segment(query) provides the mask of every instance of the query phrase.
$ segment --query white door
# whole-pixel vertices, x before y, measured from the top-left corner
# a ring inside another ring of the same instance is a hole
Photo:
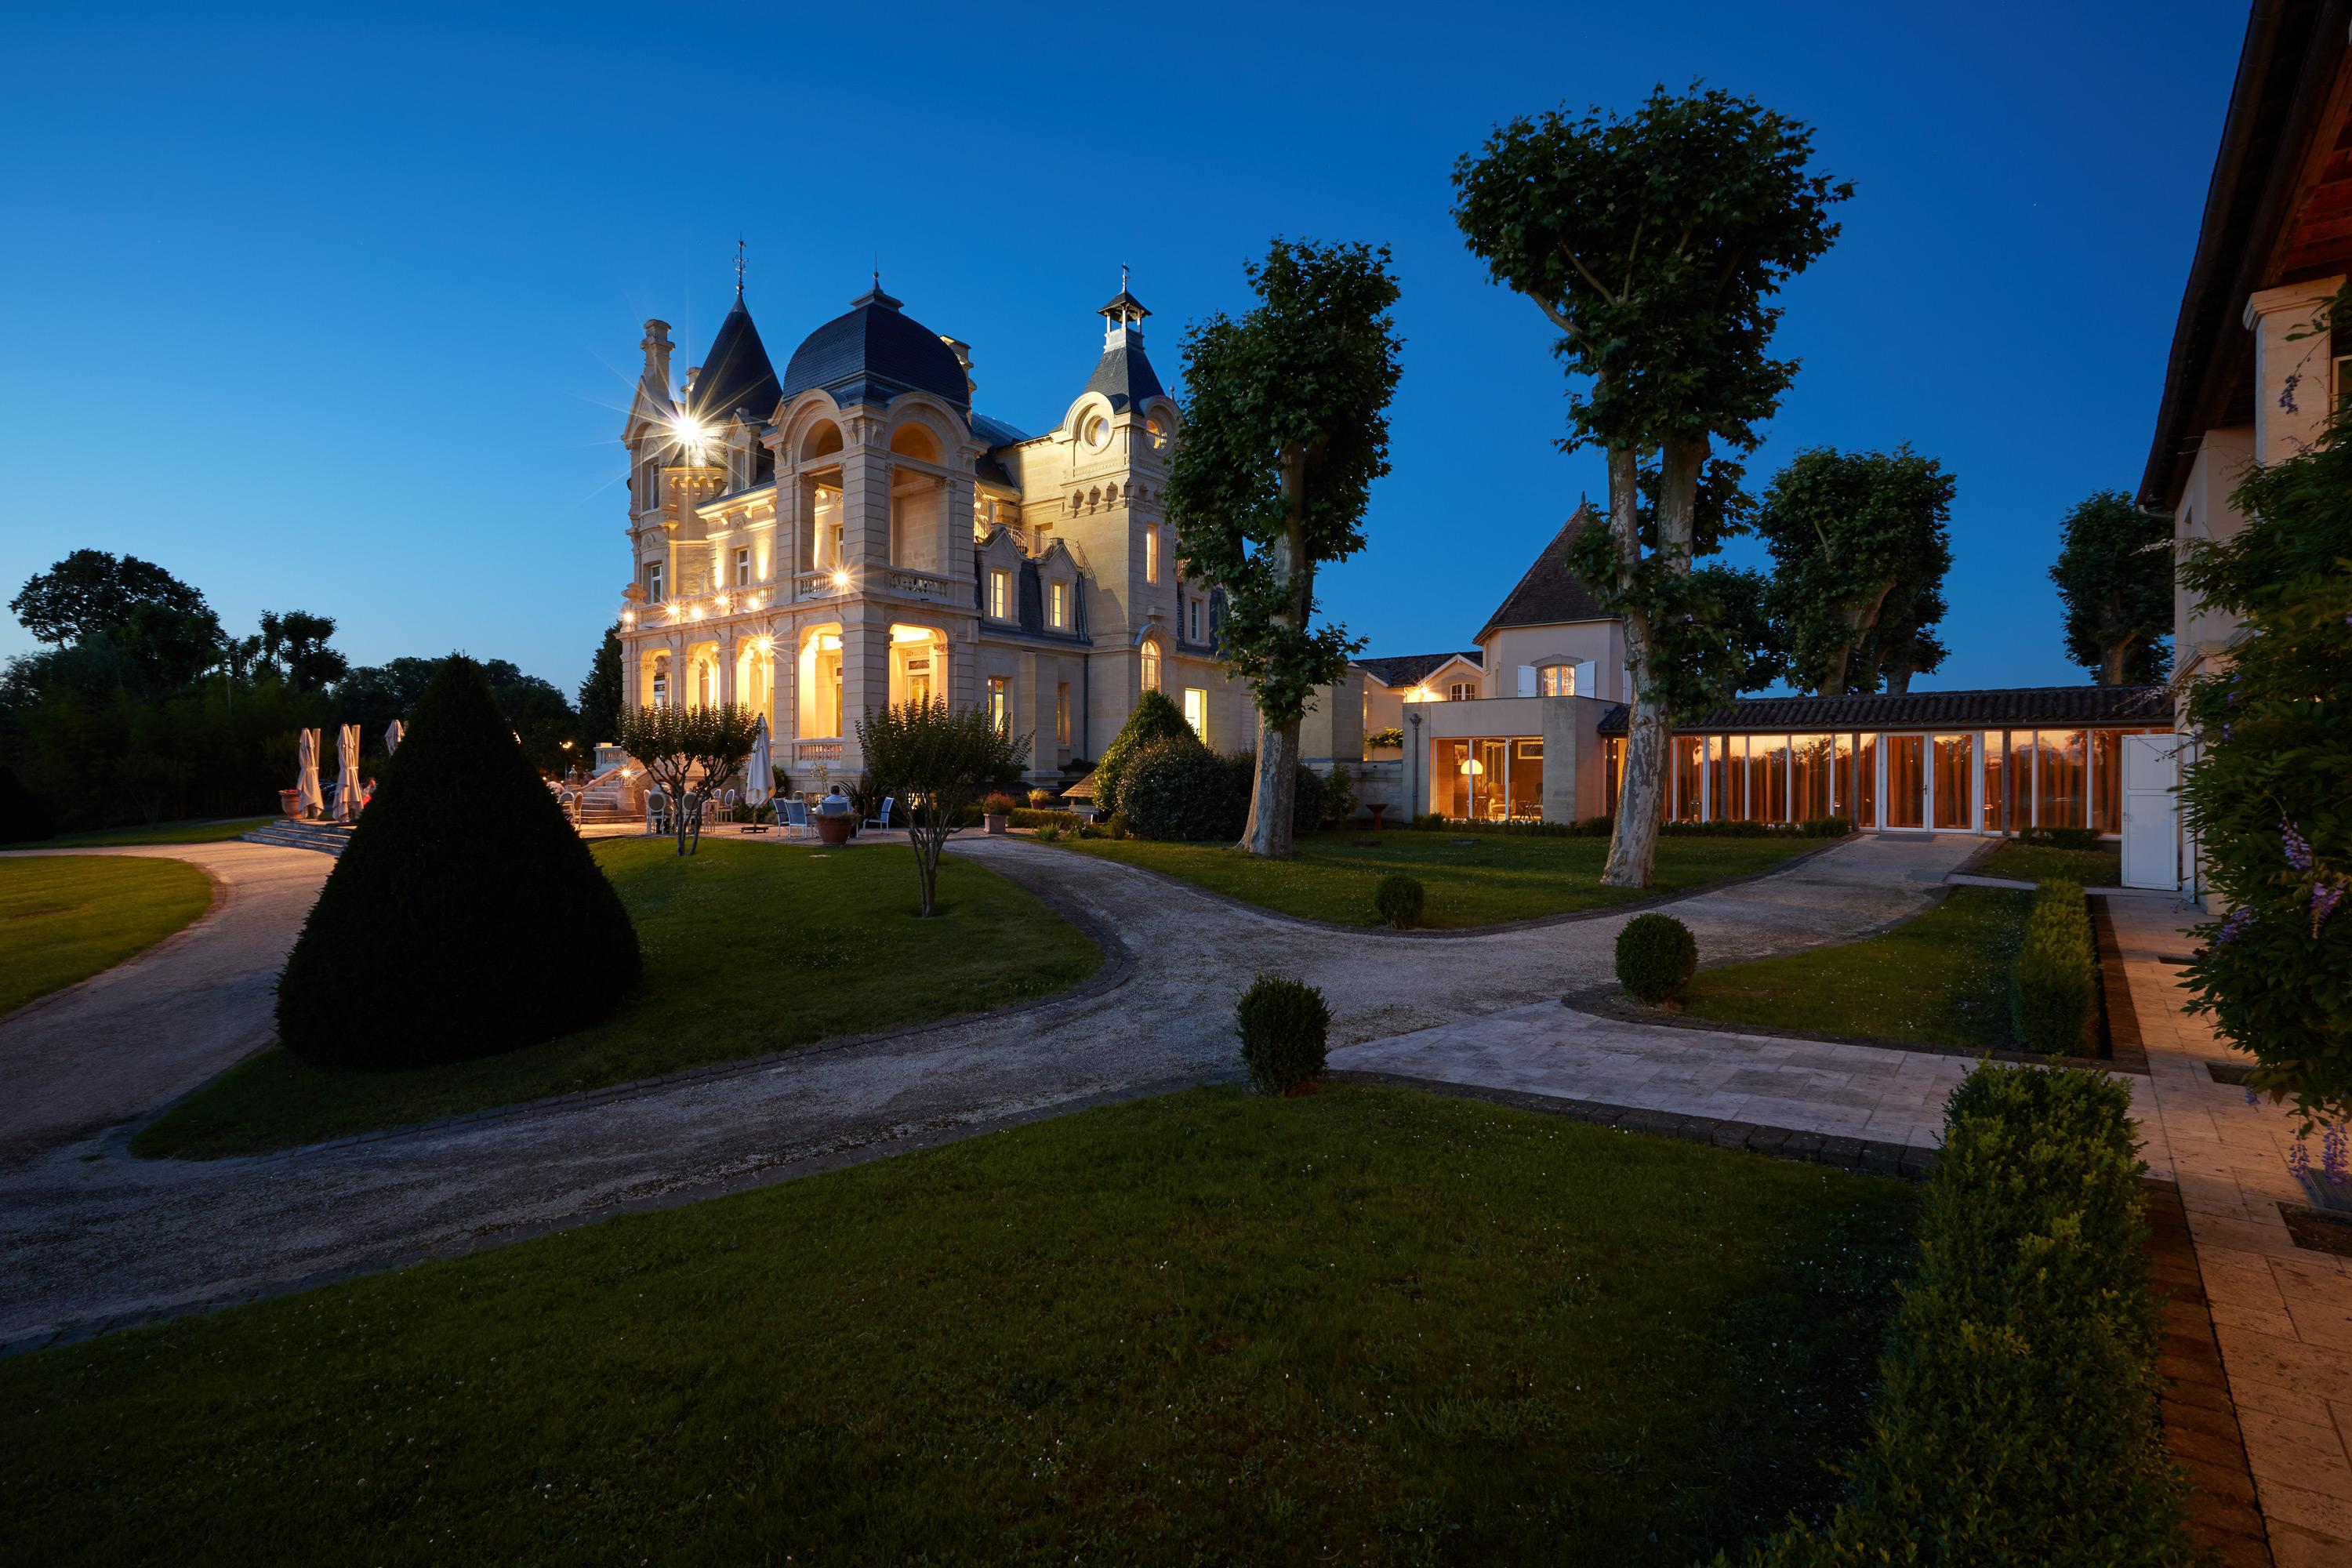
[[[2172,889],[2178,885],[2175,738],[2169,734],[2122,736],[2122,880],[2126,887]]]

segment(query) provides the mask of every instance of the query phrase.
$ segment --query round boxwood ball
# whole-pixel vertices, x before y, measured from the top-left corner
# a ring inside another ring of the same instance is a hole
[[[1236,1007],[1244,1059],[1254,1085],[1262,1094],[1285,1094],[1316,1079],[1324,1070],[1330,1011],[1320,989],[1290,978],[1260,973]]]
[[[1615,947],[1615,973],[1626,992],[1644,1003],[1657,1004],[1677,997],[1696,969],[1696,942],[1687,926],[1675,917],[1653,913],[1635,917],[1620,931]]]
[[[1420,880],[1402,873],[1391,873],[1383,877],[1376,887],[1373,900],[1376,911],[1384,923],[1398,929],[1408,927],[1418,920],[1425,905],[1425,888]]]

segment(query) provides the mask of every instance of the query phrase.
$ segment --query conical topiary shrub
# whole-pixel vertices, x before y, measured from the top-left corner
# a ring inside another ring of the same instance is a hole
[[[480,667],[459,655],[444,661],[415,709],[406,734],[306,922],[279,981],[276,1012],[281,1041],[319,1066],[387,1069],[493,1055],[572,1031],[612,1012],[640,976],[641,960],[635,931],[616,893],[531,766],[497,709]]]

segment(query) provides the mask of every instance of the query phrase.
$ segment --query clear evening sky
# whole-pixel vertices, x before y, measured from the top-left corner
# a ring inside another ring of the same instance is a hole
[[[1836,247],[1788,291],[1779,347],[1804,365],[1749,472],[1759,483],[1801,446],[1916,447],[1958,475],[1947,666],[1921,689],[2074,682],[2046,572],[2063,510],[2097,487],[2137,488],[2246,11],[2231,0],[2088,6],[1721,4],[1432,6],[812,6],[727,4],[23,7],[0,35],[5,381],[0,383],[0,601],[47,563],[82,545],[147,556],[198,585],[237,633],[267,607],[332,614],[355,663],[460,647],[575,686],[627,580],[619,431],[645,318],[673,322],[680,371],[698,360],[730,299],[735,239],[749,242],[749,301],[775,361],[865,288],[873,263],[915,320],[973,343],[979,408],[1035,433],[1060,418],[1100,352],[1099,306],[1129,263],[1158,368],[1175,381],[1185,321],[1248,302],[1240,268],[1276,232],[1392,246],[1407,358],[1392,425],[1394,473],[1375,490],[1367,551],[1323,579],[1325,607],[1385,655],[1462,647],[1602,469],[1595,453],[1560,454],[1565,384],[1534,307],[1489,285],[1450,222],[1449,168],[1500,119],[1556,104],[1630,106],[1654,83],[1706,79],[1811,122],[1821,167],[1855,183]],[[0,655],[33,645],[0,613]]]

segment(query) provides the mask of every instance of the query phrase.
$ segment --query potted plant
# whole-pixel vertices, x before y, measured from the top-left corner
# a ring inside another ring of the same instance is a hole
[[[986,834],[1001,836],[1007,832],[1010,814],[1017,808],[1017,802],[1009,795],[999,791],[986,796],[982,804],[983,825]]]

